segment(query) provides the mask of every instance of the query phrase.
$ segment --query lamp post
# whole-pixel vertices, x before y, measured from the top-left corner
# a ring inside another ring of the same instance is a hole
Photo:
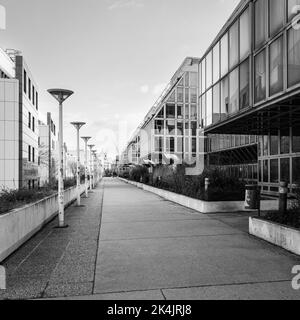
[[[88,145],[88,146],[90,149],[90,190],[94,189],[93,188],[93,184],[92,179],[93,179],[92,166],[92,149],[96,146],[94,145]]]
[[[59,213],[59,228],[65,228],[67,227],[64,222],[64,166],[64,158],[63,133],[63,102],[71,96],[74,92],[69,90],[61,89],[49,89],[48,92],[50,94],[59,102],[59,164],[58,187],[58,191]]]
[[[85,143],[85,188],[86,198],[88,198],[88,141],[92,138],[90,137],[82,137],[82,138]]]
[[[94,186],[93,186],[95,189],[95,186],[98,180],[97,173],[96,161],[97,159],[97,152],[96,150],[92,150],[93,156],[94,156],[93,161],[93,168],[94,178],[94,182],[93,180]]]
[[[76,173],[77,180],[77,206],[80,206],[81,199],[80,192],[80,141],[80,134],[79,136],[80,129],[87,123],[81,122],[72,122],[71,124],[76,128],[77,134],[77,175]]]

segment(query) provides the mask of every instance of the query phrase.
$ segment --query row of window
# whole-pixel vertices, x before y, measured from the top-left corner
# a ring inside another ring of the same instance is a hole
[[[282,130],[277,134],[273,134],[266,136],[259,136],[258,156],[261,157],[274,156],[287,154],[294,153],[300,153],[300,136],[294,135],[295,134],[290,135],[290,130]]]
[[[176,104],[178,105],[167,103],[166,105],[162,107],[156,118],[159,119],[176,119],[174,118],[181,119],[186,119],[197,120],[197,105],[195,104],[190,105],[186,104],[187,105]]]
[[[256,144],[258,140],[258,137],[253,135],[249,136],[250,135],[209,135],[207,139],[207,152],[214,152],[222,150],[227,149],[254,144]]]
[[[180,152],[180,153],[184,152],[196,154],[197,150],[197,139],[195,138],[185,138],[165,137],[167,138],[159,137],[155,137],[155,149],[154,147],[155,152],[162,152],[160,153],[167,152],[171,153]]]
[[[181,136],[186,135],[197,136],[197,122],[195,121],[183,121],[177,120],[179,121],[171,120],[155,120],[155,134],[158,135],[177,135]]]
[[[27,95],[29,99],[36,108],[37,111],[38,109],[38,93],[33,85],[31,80],[27,75],[27,73],[25,69],[24,70],[23,81],[23,85],[24,93],[27,94]]]
[[[290,157],[287,158],[259,160],[258,164],[259,168],[259,182],[264,183],[272,183],[277,184],[282,181],[289,183],[296,184],[300,183],[300,157]]]
[[[182,87],[183,86],[187,88],[190,87],[196,87],[198,86],[197,79],[197,73],[195,72],[186,72],[179,82],[178,85],[178,86]]]
[[[178,88],[174,89],[170,95],[167,100],[168,102],[187,103],[197,103],[197,88],[188,88],[176,87]]]

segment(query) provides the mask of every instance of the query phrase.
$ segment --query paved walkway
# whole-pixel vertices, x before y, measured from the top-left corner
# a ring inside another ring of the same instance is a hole
[[[82,207],[71,206],[66,211],[65,219],[70,228],[66,229],[56,229],[58,221],[56,219],[50,223],[34,237],[1,264],[6,267],[8,275],[6,291],[0,291],[0,299],[26,299],[60,297],[78,295],[89,295],[93,294],[96,262],[101,216],[103,185],[101,185],[89,195],[90,199],[82,199]]]
[[[90,200],[84,200],[85,208],[71,208],[67,217],[70,228],[65,231],[53,229],[54,224],[48,226],[24,247],[6,261],[6,265],[11,273],[9,283],[15,288],[8,293],[18,292],[19,297],[43,298],[52,297],[71,299],[142,299],[153,300],[176,299],[180,300],[191,299],[300,299],[300,292],[291,289],[292,267],[300,264],[300,258],[247,234],[247,214],[229,214],[203,215],[126,184],[116,179],[105,179],[103,207],[101,216],[101,187],[93,193]],[[98,238],[101,219],[100,238]],[[27,288],[25,293],[21,288]]]

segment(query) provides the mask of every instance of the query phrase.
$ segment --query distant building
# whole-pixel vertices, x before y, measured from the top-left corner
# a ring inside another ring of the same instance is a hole
[[[30,71],[21,54],[13,49],[6,52],[0,49],[0,186],[3,188],[15,189],[22,188],[34,188],[38,186],[39,179],[38,166],[38,91],[37,86]]]
[[[56,126],[51,116],[51,113],[47,113],[47,122],[46,124],[39,120],[39,166],[40,186],[43,186],[48,183],[55,180],[58,174],[58,138]]]

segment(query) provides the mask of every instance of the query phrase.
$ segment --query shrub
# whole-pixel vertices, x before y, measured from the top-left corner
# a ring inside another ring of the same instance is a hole
[[[141,182],[146,184],[149,183],[149,177],[150,179],[149,173],[147,167],[143,166],[136,166],[132,168],[131,169],[129,173],[129,179],[136,182]]]
[[[210,169],[205,169],[201,175],[197,176],[185,176],[185,166],[181,165],[175,169],[171,166],[160,166],[155,168],[153,176],[153,185],[156,187],[167,190],[201,200],[216,201],[235,201],[244,200],[245,194],[245,183],[227,175],[224,171],[218,168]],[[205,193],[205,178],[210,178],[210,186],[208,194]]]

